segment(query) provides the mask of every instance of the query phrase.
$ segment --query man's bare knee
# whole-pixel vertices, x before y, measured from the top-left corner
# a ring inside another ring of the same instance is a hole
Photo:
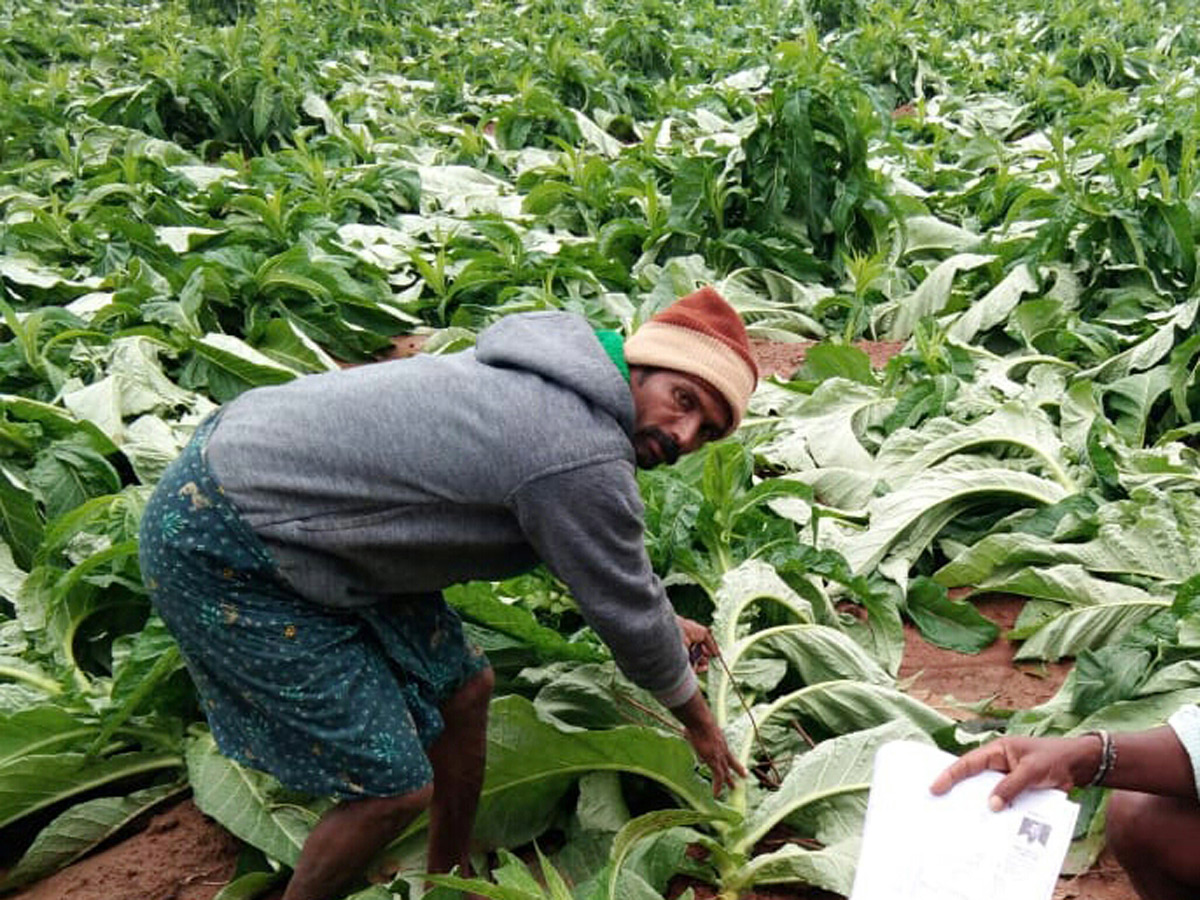
[[[1148,836],[1155,834],[1153,826],[1148,824],[1148,820],[1153,818],[1155,803],[1160,799],[1148,794],[1118,790],[1111,793],[1106,816],[1106,838],[1119,858],[1135,858],[1145,851]]]

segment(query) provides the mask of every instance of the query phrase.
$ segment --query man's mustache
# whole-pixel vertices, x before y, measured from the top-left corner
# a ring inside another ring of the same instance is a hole
[[[643,435],[654,440],[663,452],[664,462],[669,465],[673,465],[678,459],[680,455],[680,447],[674,439],[664,431],[656,427],[649,427],[642,431]]]

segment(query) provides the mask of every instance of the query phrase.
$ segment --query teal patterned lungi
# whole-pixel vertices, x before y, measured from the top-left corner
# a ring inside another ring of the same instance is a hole
[[[464,683],[488,667],[486,655],[465,640],[460,619],[438,593],[392,596],[372,606],[349,610],[322,607],[302,597],[282,579],[267,547],[230,502],[204,462],[204,446],[220,415],[206,419],[179,458],[167,469],[147,507],[140,531],[140,563],[153,605],[179,644],[219,748],[226,756],[275,776],[286,786],[303,792],[347,797],[398,796],[430,784],[433,773],[425,751],[445,727],[439,707]]]

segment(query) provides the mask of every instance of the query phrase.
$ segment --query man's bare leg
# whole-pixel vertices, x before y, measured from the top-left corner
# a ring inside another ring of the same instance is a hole
[[[1111,798],[1108,811],[1107,834],[1111,846],[1142,900],[1186,900],[1200,896],[1200,855],[1195,851],[1200,845],[1200,805],[1194,800],[1123,791],[1116,791]]]
[[[413,819],[430,805],[434,791],[430,785],[416,791],[394,797],[374,797],[343,801],[323,816],[306,840],[282,900],[328,900],[339,895],[340,890],[362,875],[370,860]]]
[[[432,872],[447,872],[459,865],[462,875],[470,874],[469,843],[484,775],[486,756],[486,730],[488,706],[494,683],[493,671],[488,668],[463,685],[441,708],[446,727],[429,749],[429,756],[434,772],[434,791],[431,805],[427,867]]]

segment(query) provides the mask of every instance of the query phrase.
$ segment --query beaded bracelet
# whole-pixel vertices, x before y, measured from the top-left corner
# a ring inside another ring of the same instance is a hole
[[[1097,771],[1087,786],[1092,787],[1101,785],[1111,772],[1116,762],[1117,752],[1114,741],[1107,730],[1100,729],[1084,733],[1088,735],[1094,735],[1101,739],[1102,747],[1101,759]]]

